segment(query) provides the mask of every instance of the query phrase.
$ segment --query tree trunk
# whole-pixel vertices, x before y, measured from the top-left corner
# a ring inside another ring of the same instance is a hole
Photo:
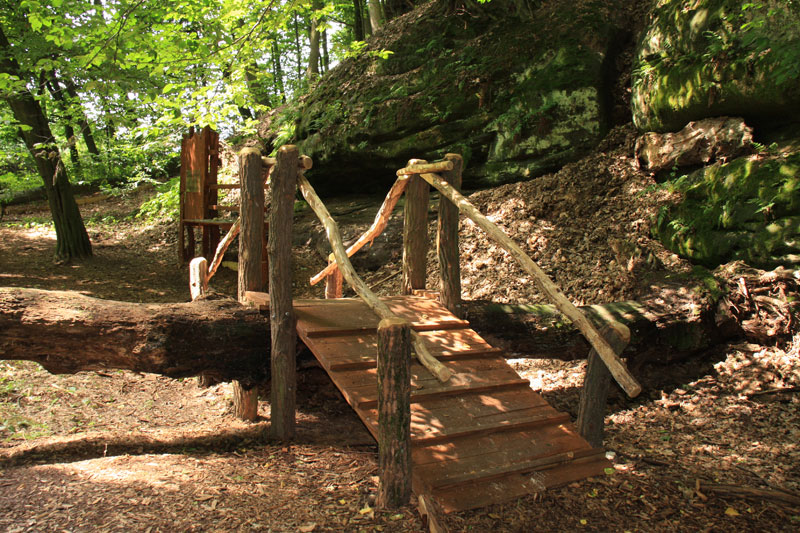
[[[322,8],[320,0],[312,0],[311,24],[309,34],[309,54],[307,70],[306,74],[309,81],[311,81],[316,77],[318,77],[320,72],[319,68],[320,54],[320,33],[318,28],[320,24],[318,10]]]
[[[71,104],[79,107],[81,110],[80,116],[78,118],[78,123],[83,137],[89,153],[95,156],[99,156],[100,154],[98,149],[91,129],[88,123],[77,93],[77,88],[72,80],[66,80],[65,84],[67,92],[73,102]]]
[[[96,299],[69,291],[50,291],[22,288],[0,288],[0,360],[35,360],[51,373],[73,373],[86,370],[122,369],[160,374],[178,379],[204,373],[219,382],[237,379],[250,387],[269,378],[269,326],[267,317],[254,308],[246,308],[231,300],[200,300],[191,303],[169,304],[143,304]]]
[[[378,31],[383,22],[383,18],[382,11],[379,0],[367,0],[369,16],[370,26],[373,34]]]
[[[298,16],[296,12],[293,17],[294,34],[295,42],[296,57],[297,77],[298,83],[302,81],[302,66],[303,62],[302,55],[302,50],[300,42],[300,38]]]
[[[328,38],[327,29],[321,33],[322,55],[321,59],[322,63],[322,69],[324,73],[328,72],[330,65],[329,53],[328,46]]]
[[[277,41],[273,41],[272,46],[272,54],[274,74],[274,78],[276,93],[280,95],[281,102],[285,104],[286,102],[286,94],[283,77],[284,77],[280,57],[280,52],[278,46]]]
[[[363,7],[362,0],[353,0],[354,8],[354,41],[365,41],[365,36],[364,26]]]
[[[75,132],[71,122],[75,119],[72,116],[69,104],[64,97],[62,88],[54,73],[53,73],[47,86],[50,93],[58,105],[63,116],[64,126],[64,134],[68,144],[71,161],[75,170],[79,177],[82,175],[81,163],[76,143]]]
[[[55,257],[59,261],[66,261],[72,258],[91,257],[92,247],[74,198],[64,165],[47,120],[39,103],[27,89],[14,93],[7,93],[5,98],[11,108],[16,120],[23,125],[21,134],[29,151],[34,159],[39,173],[45,186],[57,236],[57,241]],[[22,78],[19,65],[13,58],[11,47],[1,27],[0,29],[0,72],[15,77]]]

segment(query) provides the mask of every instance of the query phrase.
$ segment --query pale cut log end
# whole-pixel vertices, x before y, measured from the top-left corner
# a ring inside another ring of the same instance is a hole
[[[410,323],[406,320],[400,317],[389,317],[381,320],[378,325],[378,329],[385,329],[395,327],[401,327],[406,326],[410,327]]]
[[[313,161],[311,157],[304,155],[299,156],[298,167],[304,170],[308,170],[312,168],[313,166]]]

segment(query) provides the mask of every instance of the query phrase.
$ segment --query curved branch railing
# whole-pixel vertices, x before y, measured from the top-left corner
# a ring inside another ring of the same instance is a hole
[[[394,319],[398,318],[369,288],[366,284],[357,274],[350,261],[343,245],[338,226],[317,194],[301,171],[297,177],[298,186],[304,198],[325,228],[338,268],[344,277],[362,300],[382,319]],[[453,373],[443,365],[432,355],[425,345],[421,335],[412,329],[411,333],[414,350],[420,363],[442,382],[446,382]]]

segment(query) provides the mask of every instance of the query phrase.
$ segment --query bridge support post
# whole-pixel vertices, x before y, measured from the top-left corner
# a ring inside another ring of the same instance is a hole
[[[343,275],[340,268],[336,268],[335,270],[326,276],[325,297],[327,299],[333,299],[342,298],[343,292]],[[329,265],[335,261],[334,254],[330,253],[328,260]]]
[[[245,304],[245,291],[261,291],[263,287],[262,265],[264,220],[264,200],[261,155],[259,149],[247,148],[241,151],[239,155],[241,193],[238,274],[238,301]],[[233,380],[234,415],[243,420],[255,421],[257,417],[258,403],[258,391],[256,387],[248,388],[238,381]]]
[[[299,152],[295,145],[284,145],[278,151],[272,178],[268,249],[269,253],[269,277],[271,348],[271,423],[270,430],[272,438],[287,441],[295,436],[296,376],[296,335],[292,296],[292,227],[298,168]]]
[[[587,369],[580,395],[577,427],[581,436],[594,447],[602,447],[604,436],[604,417],[611,377],[611,373],[595,349],[593,347],[588,356]],[[606,340],[617,355],[621,354],[630,341],[631,335],[629,328],[618,322],[613,322],[608,324],[601,330],[601,334]]]
[[[430,188],[429,184],[418,175],[412,175],[406,190],[405,196],[402,271],[402,294],[412,294],[414,290],[425,289],[428,242],[428,211]],[[422,160],[411,160],[407,165],[427,163]]]
[[[459,318],[463,317],[459,257],[459,242],[458,238],[459,226],[459,208],[442,195],[439,201],[439,208],[437,234],[437,252],[440,270],[440,295],[441,303],[451,312]],[[453,170],[442,172],[442,178],[456,190],[460,192],[462,179],[463,158],[457,154],[447,154],[444,159],[453,163]]]
[[[379,472],[380,481],[377,505],[384,508],[395,508],[408,504],[411,492],[410,396],[410,355],[411,335],[410,324],[401,318],[387,318],[380,322],[378,328],[378,355],[377,359],[378,389],[378,416]]]

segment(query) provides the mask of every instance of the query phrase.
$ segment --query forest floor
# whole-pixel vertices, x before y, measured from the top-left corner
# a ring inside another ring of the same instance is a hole
[[[373,507],[377,484],[377,445],[321,369],[310,364],[299,373],[297,440],[288,446],[264,438],[269,422],[269,403],[260,401],[260,421],[249,425],[231,415],[232,392],[228,383],[200,389],[195,379],[177,380],[122,371],[94,372],[54,376],[32,363],[0,361],[0,531],[426,531],[414,505],[387,513]],[[800,335],[778,342],[755,343],[745,338],[667,367],[646,364],[637,375],[646,391],[633,401],[618,393],[611,398],[606,420],[606,450],[615,467],[605,475],[504,504],[445,516],[443,522],[450,531],[798,531],[800,520]],[[54,238],[44,203],[10,207],[0,227],[0,285],[78,291],[92,296],[135,302],[188,301],[188,270],[177,265],[175,225],[144,224],[130,216],[152,188],[117,196],[91,196],[79,199],[96,254],[90,261],[53,265]],[[609,300],[634,296],[644,290],[633,274],[651,262],[682,270],[687,265],[641,238],[640,251],[621,261],[617,247],[610,247],[608,260],[586,257],[585,270],[564,273],[588,279],[584,285],[571,287],[570,294],[580,304],[603,286]],[[553,406],[575,415],[586,362],[539,359],[516,353],[510,362]],[[480,243],[467,236],[464,277],[475,282],[468,295],[513,302],[530,288],[512,271],[499,276],[480,275],[491,261],[479,253]],[[399,280],[397,242],[379,244],[359,267],[378,292],[393,292]],[[297,242],[297,288],[302,296],[319,295],[320,288],[302,289],[304,282],[322,263],[317,227],[301,214]],[[525,207],[516,205],[504,216],[500,194],[479,193],[475,200],[512,229],[538,235],[518,220]],[[373,213],[378,199],[355,198],[330,206],[334,214]],[[536,260],[560,264],[567,249],[589,255],[593,236],[585,243],[567,241],[552,254]],[[215,291],[235,294],[236,273],[222,268],[211,283]],[[534,249],[572,236],[562,237],[544,222],[548,239],[527,242]],[[633,212],[642,207],[619,203],[634,227],[645,214]],[[516,189],[516,198],[534,198],[536,191]],[[617,276],[610,269],[615,262],[631,275]],[[556,194],[546,179],[539,193]],[[616,199],[603,197],[602,204],[612,211]],[[573,218],[565,208],[553,217]],[[398,233],[395,220],[388,231]]]

